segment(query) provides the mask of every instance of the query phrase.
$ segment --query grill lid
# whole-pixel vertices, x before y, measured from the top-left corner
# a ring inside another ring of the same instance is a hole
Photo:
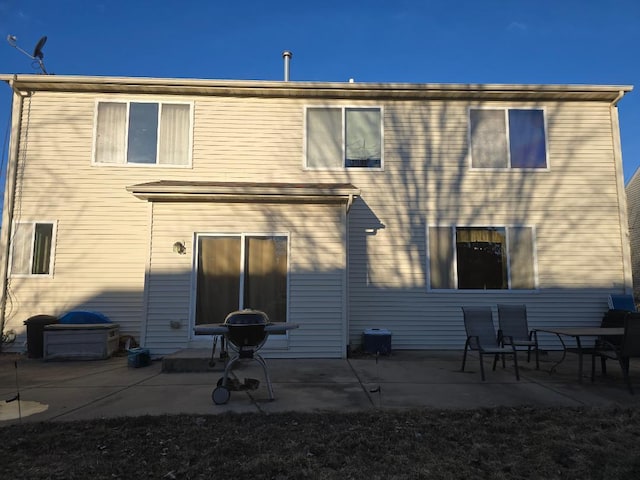
[[[231,326],[238,326],[242,325],[246,326],[253,325],[265,325],[269,324],[267,315],[261,311],[248,309],[232,312],[226,316],[225,324]]]

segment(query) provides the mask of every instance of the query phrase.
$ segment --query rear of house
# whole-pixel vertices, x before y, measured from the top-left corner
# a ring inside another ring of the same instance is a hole
[[[36,314],[60,315],[71,310],[99,310],[158,356],[209,342],[191,334],[195,324],[222,322],[227,312],[246,307],[264,310],[274,322],[297,322],[301,328],[270,338],[264,352],[271,357],[342,357],[359,346],[364,328],[391,329],[394,349],[461,349],[465,342],[460,306],[526,303],[533,326],[598,323],[607,305],[607,294],[630,291],[631,269],[616,104],[630,86],[438,85],[224,81],[44,76],[1,77],[14,89],[13,121],[3,225],[0,247],[4,253],[2,317],[4,331],[15,330],[19,340],[4,348],[21,349],[24,338],[24,320]]]

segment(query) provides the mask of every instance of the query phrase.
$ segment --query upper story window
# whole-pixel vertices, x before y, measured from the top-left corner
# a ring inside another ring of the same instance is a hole
[[[429,289],[483,290],[495,290],[518,289],[532,290],[536,288],[534,231],[532,227],[522,226],[503,227],[489,226],[470,227],[446,226],[428,226],[428,255]]]
[[[167,165],[174,166],[190,166],[191,124],[191,105],[182,103],[132,102],[99,101],[97,105],[94,158],[97,164]]]
[[[50,275],[52,271],[53,254],[54,222],[21,222],[16,224],[12,240],[11,265],[11,271],[12,275]]]
[[[472,168],[493,168],[498,169],[511,168],[538,169],[547,167],[547,154],[544,112],[540,109],[470,109],[469,113],[470,123],[471,164]]]
[[[306,167],[316,169],[367,168],[382,168],[382,114],[379,108],[308,107],[306,111]]]

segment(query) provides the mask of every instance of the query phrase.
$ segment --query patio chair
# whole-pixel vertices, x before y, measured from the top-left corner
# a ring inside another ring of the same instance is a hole
[[[627,310],[615,309],[609,309],[603,316],[600,327],[605,328],[624,328],[625,319],[632,313]],[[617,349],[621,345],[623,336],[615,337],[609,336],[604,339],[607,343],[606,348],[610,348],[610,345],[614,345]],[[601,371],[603,376],[607,374],[606,362],[607,358],[606,356],[600,356],[601,364]],[[599,337],[595,342],[593,347],[589,353],[593,354],[600,346],[601,340]],[[634,318],[640,319],[637,313],[634,313]]]
[[[536,369],[539,369],[539,354],[537,336],[537,331],[529,329],[527,317],[526,305],[514,305],[498,304],[498,310],[499,324],[498,339],[502,346],[511,344],[515,347],[527,347],[527,362],[530,362],[532,347],[535,351]]]
[[[624,379],[631,394],[634,394],[629,375],[630,358],[640,358],[640,313],[629,313],[624,320],[624,334],[622,338],[619,342],[611,342],[604,338],[599,339],[594,349],[592,356],[592,365],[591,380],[594,381],[595,375],[595,365],[596,357],[600,357],[603,361],[609,358],[617,360],[620,364]],[[603,375],[607,372],[603,369]]]
[[[513,355],[516,380],[520,380],[516,352],[514,345],[510,343],[509,346],[501,345],[497,338],[497,336],[493,322],[492,312],[490,307],[462,307],[465,327],[467,335],[464,351],[462,366],[464,372],[466,361],[467,352],[469,349],[478,351],[480,362],[481,377],[484,382],[485,376],[483,361],[485,355],[494,355],[493,369],[495,371],[499,355]]]

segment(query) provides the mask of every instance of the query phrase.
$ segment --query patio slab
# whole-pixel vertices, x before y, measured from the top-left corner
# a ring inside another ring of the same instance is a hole
[[[593,383],[587,375],[580,384],[577,377],[577,356],[571,355],[552,373],[548,372],[560,356],[556,352],[543,358],[540,370],[535,370],[535,363],[526,363],[526,354],[519,356],[521,379],[517,381],[510,361],[504,369],[501,364],[493,372],[490,359],[485,359],[486,381],[480,379],[478,356],[470,355],[465,372],[460,371],[462,351],[399,351],[385,357],[363,356],[345,359],[268,359],[267,363],[276,400],[270,402],[262,369],[256,362],[238,362],[231,374],[241,382],[248,377],[261,381],[258,390],[232,391],[228,404],[214,405],[210,396],[223,372],[222,362],[209,372],[195,373],[163,373],[161,362],[153,362],[149,367],[128,368],[126,356],[97,361],[49,362],[4,354],[0,355],[0,426],[21,421],[59,421],[127,416],[174,414],[210,414],[255,412],[265,414],[288,411],[315,412],[331,410],[345,412],[386,409],[428,408],[457,409],[527,406],[556,407],[595,406],[640,407],[640,393],[631,396],[623,382],[619,366],[610,362],[608,377],[597,376]],[[4,401],[15,396],[19,388],[22,418],[10,418],[17,405]],[[640,391],[640,362],[632,361],[631,377]],[[590,376],[590,360],[585,373]]]

